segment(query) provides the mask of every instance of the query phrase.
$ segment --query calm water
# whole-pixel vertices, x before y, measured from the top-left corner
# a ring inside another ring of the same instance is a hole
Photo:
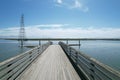
[[[81,44],[82,44],[80,50],[84,53],[100,61],[101,62],[110,66],[113,68],[114,68],[119,71],[120,71],[120,41],[82,41]]]
[[[80,48],[81,51],[86,54],[98,60],[103,63],[108,65],[114,68],[115,69],[120,71],[120,61],[119,63],[120,59],[120,41],[81,41],[81,45],[82,44]],[[19,46],[18,42],[12,41],[1,41],[0,39],[0,62],[10,58],[17,55],[22,53],[28,50],[30,49],[28,48],[21,48],[17,46]],[[36,43],[27,43],[31,45],[33,45],[31,44],[38,45],[38,42],[34,42]],[[68,43],[72,43],[74,42],[70,42]],[[79,42],[75,42],[73,43],[77,43]],[[76,47],[77,49],[79,48],[77,47]]]
[[[21,48],[17,46],[19,46],[18,42],[8,41],[0,41],[0,62],[10,58],[19,54],[28,50],[30,49],[28,48]]]
[[[19,42],[17,41],[12,41],[8,40],[10,41],[6,40],[0,40],[0,62],[1,62],[15,56],[24,52],[31,49],[32,48],[22,47],[24,48],[19,47]],[[29,41],[24,44],[26,45],[33,45],[37,46],[39,44],[37,40],[37,42],[35,41],[29,42]],[[46,43],[46,41],[43,41],[42,44]]]

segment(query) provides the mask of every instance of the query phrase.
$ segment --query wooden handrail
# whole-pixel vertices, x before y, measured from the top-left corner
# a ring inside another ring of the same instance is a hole
[[[120,72],[119,72],[104,64],[91,57],[84,54],[77,50],[72,47],[71,47],[68,45],[62,42],[59,42],[59,43],[68,56],[74,63],[84,75],[85,76],[87,80],[120,80]]]
[[[11,58],[5,61],[0,63],[0,80],[13,80],[17,78],[28,66],[32,63],[32,61],[36,59],[48,46],[52,44],[53,43],[49,42],[40,46],[38,46],[28,51],[26,51],[26,52]]]

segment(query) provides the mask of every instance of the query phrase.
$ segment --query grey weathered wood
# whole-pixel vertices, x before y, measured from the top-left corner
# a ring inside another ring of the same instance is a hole
[[[93,58],[90,57],[84,54],[79,51],[78,51],[75,49],[69,46],[68,45],[61,42],[59,43],[67,54],[72,60],[75,64],[77,63],[77,65],[76,65],[83,74],[84,74],[84,75],[87,79],[88,80],[120,80],[120,72],[119,72],[104,64],[99,62]],[[78,53],[77,55],[75,54]],[[79,57],[76,57],[77,56]]]
[[[62,49],[59,45],[52,45],[48,47],[41,55],[41,56],[38,57],[37,60],[32,63],[29,67],[29,68],[24,71],[16,80],[81,80],[79,76],[78,75],[70,62]]]

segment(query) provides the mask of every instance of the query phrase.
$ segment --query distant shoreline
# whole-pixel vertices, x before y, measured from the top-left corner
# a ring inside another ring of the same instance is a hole
[[[23,40],[28,41],[37,41],[41,40],[48,41],[54,41],[67,40],[109,40],[112,41],[110,40],[114,41],[112,40],[116,41],[120,41],[120,38],[26,38]],[[17,40],[18,41],[22,39],[14,38],[0,38],[0,40]]]

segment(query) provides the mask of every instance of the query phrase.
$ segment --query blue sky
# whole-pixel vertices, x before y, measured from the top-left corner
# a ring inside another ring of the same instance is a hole
[[[93,37],[107,37],[119,38],[120,26],[120,0],[0,0],[0,36],[17,36],[16,32],[17,33],[19,33],[20,19],[21,14],[23,13],[25,17],[25,23],[26,31],[26,35],[29,37],[35,36],[36,37]],[[34,29],[34,34],[33,32]]]

